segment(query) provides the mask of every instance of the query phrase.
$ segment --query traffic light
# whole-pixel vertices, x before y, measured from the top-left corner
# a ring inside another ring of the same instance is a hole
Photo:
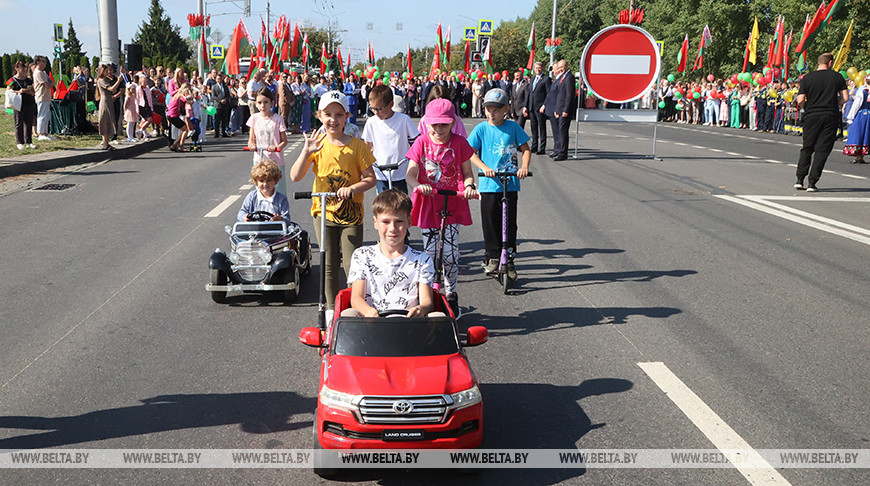
[[[61,47],[59,46],[55,46],[54,49],[54,55],[55,59],[60,59],[61,57]]]
[[[251,1],[249,0],[244,0],[244,16],[246,17],[250,17],[251,15]]]

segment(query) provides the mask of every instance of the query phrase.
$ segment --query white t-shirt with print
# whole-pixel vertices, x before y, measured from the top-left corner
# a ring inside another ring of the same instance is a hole
[[[420,135],[417,128],[408,116],[402,113],[394,113],[389,119],[382,120],[376,116],[368,118],[364,127],[362,140],[373,144],[373,153],[379,165],[390,165],[400,162],[407,152],[411,145],[409,140],[414,139]],[[403,164],[392,173],[392,181],[404,181],[406,177],[407,164]],[[385,181],[387,176],[374,165],[377,180]]]
[[[421,282],[431,286],[434,280],[434,265],[431,257],[427,254],[408,247],[404,255],[391,259],[384,256],[377,244],[358,248],[353,254],[347,281],[349,285],[358,280],[366,280],[366,302],[380,312],[396,309],[409,309],[419,304],[418,288]]]

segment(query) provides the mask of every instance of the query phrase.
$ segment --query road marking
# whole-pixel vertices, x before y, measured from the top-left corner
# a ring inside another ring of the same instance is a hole
[[[850,239],[870,246],[870,237],[861,235],[866,234],[870,235],[870,231],[838,221],[808,213],[766,201],[760,202],[767,197],[761,196],[737,196],[715,195],[715,197],[729,201],[816,229]],[[804,197],[808,199],[796,199],[803,200],[815,199],[821,201],[828,201],[833,200],[847,202],[855,202],[850,200],[867,198],[815,198],[807,196],[794,196],[798,197]]]
[[[721,452],[744,477],[751,485],[791,485],[788,481],[782,476],[735,431],[699,397],[661,362],[643,362],[638,365],[666,395]]]
[[[707,148],[702,146],[696,145],[691,146],[696,149],[700,149],[703,150]]]
[[[225,210],[233,204],[237,200],[242,196],[238,195],[230,195],[222,202],[212,210],[203,217],[212,218],[217,217]]]
[[[744,157],[751,159],[760,159],[760,157],[751,155],[745,155]]]
[[[720,153],[725,152],[722,150],[713,148],[709,148],[708,150],[714,152]]]
[[[770,159],[765,159],[766,162],[777,164],[784,164],[786,163],[781,161]]]
[[[675,145],[682,146],[686,146],[689,144],[678,142],[674,142]]]
[[[590,69],[590,74],[614,74],[643,75],[650,74],[650,55],[614,55],[594,54],[591,56]]]
[[[857,179],[861,179],[863,180],[868,178],[864,176],[862,176],[848,174],[839,174],[844,177]]]
[[[736,156],[740,156],[741,154],[733,152],[726,152],[727,155]]]
[[[250,184],[243,184],[239,189],[240,191],[245,190],[249,190],[254,188],[254,185]]]

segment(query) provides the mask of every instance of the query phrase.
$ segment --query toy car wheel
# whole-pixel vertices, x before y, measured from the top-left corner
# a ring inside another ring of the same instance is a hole
[[[228,280],[226,274],[222,271],[218,269],[210,269],[210,274],[209,283],[213,285],[227,285]],[[222,304],[227,302],[227,291],[210,291],[211,297],[214,302]]]
[[[312,428],[313,434],[313,442],[315,450],[313,472],[320,477],[327,479],[334,477],[338,474],[338,468],[320,467],[321,460],[318,451],[323,450],[318,438],[317,429],[318,420],[317,419],[317,411],[315,411],[314,418],[314,424]]]
[[[285,275],[290,276],[285,278],[284,283],[294,283],[295,285],[294,289],[283,291],[283,300],[285,304],[291,304],[297,301],[298,297],[300,280],[300,274],[298,266],[294,266],[290,269],[285,270]]]

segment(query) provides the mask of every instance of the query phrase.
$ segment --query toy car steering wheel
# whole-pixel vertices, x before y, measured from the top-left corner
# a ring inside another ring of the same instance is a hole
[[[275,214],[265,211],[255,211],[247,214],[249,221],[257,222],[261,222],[270,221]]]
[[[388,317],[386,318],[395,317],[404,317],[408,315],[408,310],[402,309],[388,309],[383,311],[379,311],[379,317]]]

